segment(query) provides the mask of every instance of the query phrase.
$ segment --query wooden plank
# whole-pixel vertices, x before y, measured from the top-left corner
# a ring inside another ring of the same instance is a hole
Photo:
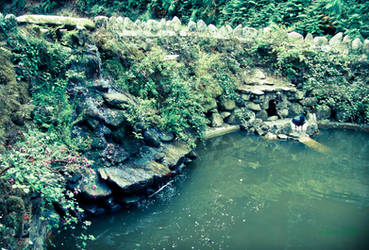
[[[329,152],[330,152],[330,149],[326,146],[312,139],[309,136],[299,137],[298,141],[304,144],[310,148],[318,152],[324,153]]]

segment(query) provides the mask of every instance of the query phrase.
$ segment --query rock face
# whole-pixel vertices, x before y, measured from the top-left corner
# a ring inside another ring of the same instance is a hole
[[[103,94],[103,97],[107,104],[115,108],[120,109],[126,109],[128,105],[134,101],[133,97],[126,93],[122,93],[114,92],[112,93],[107,93]]]
[[[156,179],[160,179],[166,176],[170,175],[171,172],[169,168],[160,163],[153,161],[147,161],[143,162],[137,161],[128,163],[120,167],[110,168],[100,168],[98,171],[100,178],[115,190],[126,195],[131,194],[136,194],[143,193],[147,187],[152,185]]]

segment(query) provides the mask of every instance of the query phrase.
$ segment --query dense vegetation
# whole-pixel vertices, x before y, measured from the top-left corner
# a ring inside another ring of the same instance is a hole
[[[235,27],[239,24],[252,27],[264,27],[273,23],[290,27],[303,34],[308,33],[330,35],[340,32],[344,32],[352,36],[361,36],[365,38],[369,36],[369,3],[365,0],[265,0],[252,1],[232,0],[208,0],[204,1],[194,0],[179,1],[161,0],[136,0],[123,1],[105,0],[101,1],[91,0],[64,1],[45,0],[41,0],[39,4],[29,3],[23,0],[14,0],[2,5],[2,11],[11,11],[18,10],[18,14],[26,11],[34,13],[53,13],[61,7],[68,5],[79,14],[91,16],[100,15],[120,15],[129,17],[133,20],[137,19],[162,18],[170,19],[174,16],[178,16],[182,21],[187,22],[190,20],[196,21],[201,19],[208,23],[212,23],[217,25],[230,24]]]
[[[80,138],[71,138],[71,128],[76,121],[74,117],[73,102],[65,92],[69,78],[65,76],[71,60],[76,60],[78,55],[71,56],[66,48],[35,37],[39,30],[28,32],[19,32],[15,24],[6,20],[0,15],[0,38],[7,44],[0,47],[0,54],[3,63],[0,69],[0,93],[1,97],[0,106],[0,117],[5,118],[0,121],[0,143],[2,152],[0,156],[0,175],[4,196],[0,197],[0,229],[1,247],[12,248],[24,248],[28,243],[21,240],[15,240],[14,236],[19,238],[23,236],[25,224],[30,222],[32,215],[29,199],[16,199],[20,197],[36,196],[42,199],[41,204],[32,204],[40,207],[43,220],[47,221],[51,228],[60,228],[60,223],[58,214],[50,214],[50,207],[59,206],[64,216],[62,225],[66,228],[74,228],[80,222],[77,215],[82,212],[75,200],[76,193],[66,190],[66,180],[77,173],[88,178],[94,178],[93,171],[88,167],[92,164],[78,152],[84,145]],[[82,234],[82,245],[88,236]],[[20,205],[10,207],[15,202]],[[9,188],[15,191],[5,192]]]
[[[85,0],[67,1],[32,1],[32,5],[27,1],[18,0],[0,3],[3,12],[60,13],[75,15],[124,15],[132,19],[167,18],[178,16],[184,21],[204,19],[207,23],[253,26],[258,27],[271,26],[271,32],[256,37],[252,43],[242,43],[236,39],[218,40],[211,37],[199,37],[187,39],[178,37],[162,37],[155,39],[120,38],[119,34],[101,28],[91,35],[84,30],[68,30],[63,27],[44,28],[36,25],[23,27],[19,31],[14,19],[6,19],[0,15],[0,126],[0,171],[0,188],[8,191],[0,198],[0,213],[10,215],[0,219],[0,237],[5,248],[21,244],[14,241],[14,236],[19,237],[29,212],[29,202],[26,198],[28,193],[37,194],[43,198],[42,208],[47,210],[57,203],[62,205],[66,218],[64,225],[79,223],[76,216],[80,210],[76,202],[74,193],[66,189],[66,180],[76,173],[87,178],[95,178],[91,162],[82,155],[94,146],[93,138],[80,137],[74,128],[86,117],[78,108],[87,94],[73,95],[73,87],[84,87],[97,79],[95,67],[87,73],[91,57],[101,59],[102,77],[109,80],[117,90],[125,92],[134,97],[124,114],[131,133],[137,140],[142,139],[144,130],[153,127],[172,133],[180,140],[199,138],[211,122],[211,109],[224,101],[231,100],[242,106],[244,101],[236,93],[236,89],[242,82],[243,74],[256,67],[262,68],[272,75],[285,77],[316,102],[312,111],[316,112],[327,109],[332,111],[330,119],[346,122],[369,123],[369,73],[368,55],[353,51],[345,53],[338,49],[323,52],[303,43],[291,44],[287,36],[287,31],[294,29],[302,33],[331,34],[342,31],[352,36],[369,37],[369,3],[363,0],[273,1],[269,0],[257,1],[192,1],[114,1],[110,0],[98,1]],[[50,216],[50,221],[56,228],[59,224],[56,217]],[[98,46],[92,57],[88,45]],[[116,130],[118,136],[125,137],[125,131]],[[240,110],[239,118],[246,114]],[[14,204],[22,209],[16,210]]]

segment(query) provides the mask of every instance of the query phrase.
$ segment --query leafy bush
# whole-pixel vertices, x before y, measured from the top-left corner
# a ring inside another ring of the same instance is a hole
[[[13,189],[20,189],[26,194],[31,193],[42,196],[42,205],[41,209],[50,209],[55,204],[60,204],[63,210],[62,224],[64,228],[68,227],[73,229],[79,221],[75,215],[83,211],[78,205],[75,196],[80,190],[68,191],[65,186],[66,180],[76,173],[79,173],[86,178],[93,178],[93,172],[89,167],[92,163],[78,153],[70,150],[57,141],[60,139],[54,136],[38,132],[37,130],[31,130],[25,136],[25,141],[15,144],[12,150],[0,156],[0,169],[4,171],[4,175],[0,177],[5,179],[11,184]],[[55,228],[59,228],[59,222],[58,217],[42,218],[48,221],[49,229]],[[85,234],[80,237],[85,239]]]
[[[317,98],[318,105],[327,105],[332,109],[334,117],[341,121],[348,121],[362,123],[369,123],[368,115],[369,113],[368,90],[369,78],[367,73],[369,69],[368,64],[362,61],[361,56],[353,54],[347,54],[334,50],[328,52],[324,52],[315,49],[305,43],[292,44],[287,40],[286,31],[277,29],[270,34],[272,35],[259,36],[254,46],[249,49],[250,53],[260,64],[274,72],[278,72],[289,79],[300,88],[309,96]]]
[[[33,112],[33,120],[41,129],[58,135],[60,139],[70,147],[82,149],[86,148],[85,143],[76,138],[71,138],[71,131],[73,126],[78,122],[78,118],[75,113],[74,104],[76,100],[70,98],[67,91],[69,80],[71,78],[75,78],[76,74],[69,70],[72,60],[80,60],[76,54],[72,56],[70,52],[67,48],[55,43],[47,42],[45,39],[37,38],[26,33],[22,35],[18,35],[10,39],[9,43],[13,51],[13,62],[17,65],[16,72],[18,81],[25,81],[30,83],[29,91],[32,97],[32,104],[36,107]]]
[[[13,33],[17,31],[17,27],[16,23],[14,23],[10,20],[9,19],[5,19],[5,17],[0,12],[0,40],[1,40],[5,39],[9,37],[10,33]]]
[[[162,0],[118,1],[106,0],[102,1],[86,0],[77,0],[78,9],[86,14],[91,15],[103,14],[108,15],[116,14],[129,17],[134,20],[138,18],[146,19],[149,18],[163,18],[170,19],[177,15],[182,21],[186,23],[190,20],[197,21],[201,19],[208,23],[212,23],[218,25],[230,24],[235,27],[239,24],[254,27],[264,27],[274,23],[292,28],[301,33],[305,34],[309,32],[318,35],[324,34],[331,35],[341,31],[352,36],[356,36],[369,37],[369,3],[365,0],[320,0],[316,1],[308,0],[265,0],[253,1],[231,0],[210,0],[202,1],[194,0],[176,1]]]
[[[130,68],[126,70],[122,87],[141,100],[137,105],[146,107],[140,110],[151,111],[151,118],[142,118],[147,116],[140,112],[135,111],[130,114],[139,114],[140,119],[151,120],[152,121],[145,124],[154,124],[167,131],[173,132],[177,133],[180,137],[185,137],[185,131],[189,130],[199,135],[202,131],[205,124],[205,118],[203,114],[201,104],[201,95],[195,91],[194,84],[189,80],[184,65],[173,60],[170,60],[165,57],[166,51],[154,47],[150,52],[146,53],[144,57],[134,62]]]

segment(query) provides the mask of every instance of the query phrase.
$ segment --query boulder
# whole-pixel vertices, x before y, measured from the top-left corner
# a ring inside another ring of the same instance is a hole
[[[241,97],[244,101],[249,101],[250,99],[250,95],[248,94],[242,94]]]
[[[291,32],[289,33],[288,34],[288,40],[293,43],[299,43],[304,41],[304,37],[300,34],[296,32]]]
[[[231,112],[226,112],[228,111],[224,112],[221,112],[220,114],[223,119],[224,120],[228,118],[231,114]]]
[[[208,27],[209,32],[212,34],[216,34],[218,30],[215,25],[211,24],[209,24]]]
[[[73,28],[80,27],[88,29],[93,29],[95,28],[95,24],[92,20],[85,18],[65,17],[61,16],[47,15],[24,15],[16,18],[17,22],[21,24],[25,24],[23,23],[30,24],[44,25],[57,26],[62,26],[71,27]]]
[[[104,159],[106,164],[113,166],[119,165],[123,163],[130,157],[130,153],[125,150],[122,146],[110,143],[106,145],[105,149],[101,152],[100,157]]]
[[[312,44],[314,43],[314,39],[312,34],[310,33],[308,33],[305,38],[305,40],[304,38],[305,43]]]
[[[123,166],[119,167],[107,168],[101,168],[97,170],[101,179],[116,189],[121,193],[128,194],[138,194],[144,192],[148,186],[151,186],[156,181],[169,175],[170,171],[168,167],[154,161],[136,160],[136,161],[128,163]]]
[[[227,123],[231,125],[237,125],[241,123],[241,122],[238,115],[237,116],[237,112],[233,112],[226,120]]]
[[[206,23],[202,20],[200,19],[197,23],[196,31],[201,32],[207,32],[207,27]]]
[[[214,127],[221,127],[223,124],[223,119],[219,113],[217,112],[215,112],[211,114],[211,126]]]
[[[264,139],[269,140],[277,140],[278,139],[277,135],[276,135],[272,133],[268,132],[268,133],[264,135]]]
[[[315,37],[314,40],[314,46],[316,47],[320,47],[324,46],[328,44],[328,39],[326,37],[318,36],[319,37]]]
[[[192,21],[189,21],[187,26],[189,31],[192,32],[196,31],[197,25],[196,23],[191,20]]]
[[[83,182],[80,186],[81,194],[80,194],[83,199],[90,200],[105,200],[112,195],[112,191],[106,184],[102,182],[97,178],[95,179],[97,180],[84,183]]]
[[[329,40],[329,44],[331,47],[335,47],[339,46],[342,42],[343,37],[343,33],[341,32],[338,33]]]
[[[123,124],[124,121],[126,120],[124,111],[119,110],[107,109],[103,109],[102,116],[100,116],[104,121],[105,123],[114,127],[118,127]]]
[[[130,103],[134,102],[134,100],[129,94],[123,93],[113,92],[115,93],[107,93],[103,94],[103,97],[106,103],[112,107],[120,109],[126,109]]]
[[[151,128],[150,129],[146,129],[143,134],[144,140],[147,145],[154,147],[159,147],[161,142],[160,138],[160,134],[158,130],[157,132],[157,129]]]
[[[352,43],[352,50],[356,52],[361,52],[363,45],[363,44],[360,39],[361,38],[357,38],[353,40]]]
[[[175,139],[175,137],[174,133],[170,132],[162,132],[159,137],[161,141],[166,143],[171,142]]]
[[[285,140],[289,139],[288,138],[288,136],[284,134],[279,134],[277,135],[278,139]]]
[[[261,109],[260,104],[256,104],[252,102],[250,102],[246,104],[246,108],[250,109],[251,110],[256,112],[261,111]]]
[[[280,109],[282,110],[278,111],[278,115],[282,118],[288,117],[289,113],[289,110],[285,108],[286,109]]]
[[[241,24],[239,24],[234,30],[234,36],[239,37],[243,36],[242,35],[243,28]]]
[[[295,116],[303,114],[303,110],[304,112],[302,105],[298,103],[291,103],[289,107],[289,114],[291,117],[295,117]]]
[[[174,31],[179,32],[181,30],[182,24],[180,20],[177,16],[174,16],[171,22],[172,26],[174,30]]]
[[[186,156],[192,151],[190,147],[187,144],[183,143],[177,142],[175,143],[167,144],[164,146],[164,153],[165,155],[162,164],[169,167],[170,169],[174,169],[181,164],[182,164]]]
[[[272,117],[268,117],[267,121],[274,121],[278,120],[278,116],[270,116]]]
[[[236,105],[235,101],[230,99],[225,99],[220,102],[220,106],[222,110],[229,111],[231,111],[235,109]]]
[[[204,105],[204,109],[207,113],[208,112],[213,109],[216,109],[217,107],[217,103],[215,99],[214,98],[210,98],[212,99],[207,100]]]
[[[264,110],[262,110],[256,113],[256,118],[258,118],[262,120],[267,120],[268,118],[268,113]]]
[[[224,27],[226,26],[221,26],[218,30],[217,37],[225,39],[229,37],[229,35],[226,28]]]
[[[248,40],[250,40],[256,37],[258,33],[258,31],[254,28],[248,27],[244,27],[243,30],[243,37]]]

